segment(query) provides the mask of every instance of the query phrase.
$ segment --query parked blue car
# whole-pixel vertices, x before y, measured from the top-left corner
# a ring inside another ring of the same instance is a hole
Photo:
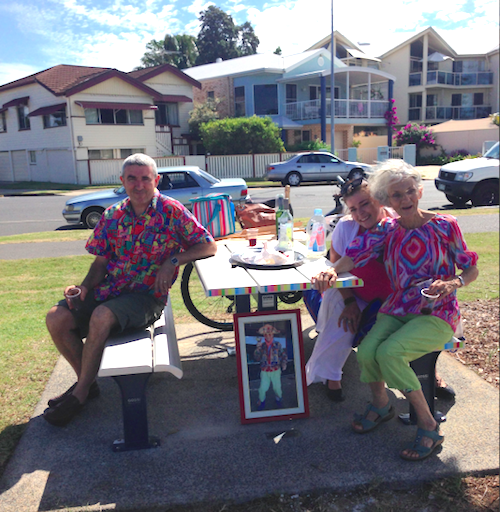
[[[157,168],[161,178],[158,188],[161,193],[177,200],[189,209],[191,209],[190,199],[211,194],[226,194],[230,195],[234,204],[243,203],[247,200],[248,190],[246,182],[242,178],[219,179],[195,166],[182,166],[178,167]],[[67,222],[71,224],[83,223],[85,227],[92,229],[96,226],[106,208],[127,197],[123,185],[114,189],[109,189],[74,197],[68,200],[62,213]]]

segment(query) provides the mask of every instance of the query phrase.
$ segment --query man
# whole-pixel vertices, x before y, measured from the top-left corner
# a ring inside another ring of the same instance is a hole
[[[265,404],[266,394],[272,382],[272,384],[277,408],[282,408],[282,396],[281,375],[282,371],[286,370],[288,360],[286,352],[282,347],[280,342],[274,342],[274,335],[281,332],[270,324],[265,324],[259,329],[258,333],[264,335],[265,345],[258,339],[255,351],[253,357],[255,361],[260,361],[260,367],[261,371],[260,375],[259,398],[257,405],[259,410],[265,410]]]
[[[124,161],[120,178],[129,197],[107,209],[87,242],[86,248],[95,258],[87,275],[80,286],[67,286],[65,295],[74,288],[81,289],[81,305],[76,309],[70,300],[62,300],[49,311],[46,319],[47,327],[55,345],[77,374],[77,382],[61,395],[49,401],[44,417],[50,424],[63,427],[83,408],[88,400],[100,395],[96,380],[106,340],[109,336],[129,328],[139,329],[150,325],[160,317],[167,300],[168,293],[178,274],[181,265],[216,254],[216,245],[212,237],[184,206],[171,198],[161,195],[156,188],[160,180],[154,160],[146,155],[134,154]]]

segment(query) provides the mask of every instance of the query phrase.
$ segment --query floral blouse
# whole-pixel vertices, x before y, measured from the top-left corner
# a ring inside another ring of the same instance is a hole
[[[468,250],[457,222],[453,216],[437,214],[421,227],[414,229],[406,229],[399,224],[398,219],[385,218],[374,228],[355,238],[346,251],[346,255],[353,259],[355,266],[363,266],[372,259],[382,255],[388,276],[393,290],[379,312],[399,316],[410,314],[420,314],[421,298],[419,284],[426,280],[449,279],[454,278],[456,266],[462,270],[476,265],[478,257],[476,253]],[[442,299],[438,299],[431,314],[445,320],[455,331],[459,323],[460,315],[455,291]]]

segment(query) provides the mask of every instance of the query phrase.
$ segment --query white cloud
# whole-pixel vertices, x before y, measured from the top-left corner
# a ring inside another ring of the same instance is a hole
[[[38,68],[38,67],[19,63],[15,62],[0,62],[0,85],[3,85],[28,76],[36,73],[42,70]]]

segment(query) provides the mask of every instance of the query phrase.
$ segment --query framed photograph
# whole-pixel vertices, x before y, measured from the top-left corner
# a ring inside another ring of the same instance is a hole
[[[300,310],[282,310],[235,314],[234,318],[241,418],[242,423],[250,423],[308,417],[309,411],[305,373],[300,314]]]

